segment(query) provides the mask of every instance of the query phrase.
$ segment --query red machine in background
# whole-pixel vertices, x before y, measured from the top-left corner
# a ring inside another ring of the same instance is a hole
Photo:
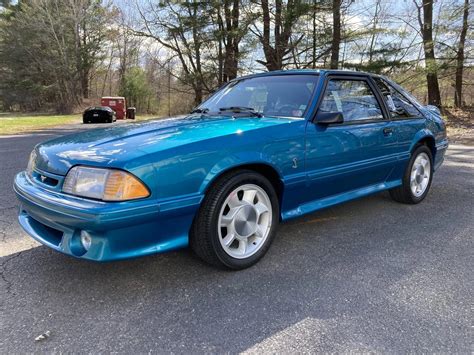
[[[116,118],[119,119],[126,119],[126,101],[124,97],[102,97],[101,100],[101,106],[104,106],[109,107],[115,111],[116,113]]]

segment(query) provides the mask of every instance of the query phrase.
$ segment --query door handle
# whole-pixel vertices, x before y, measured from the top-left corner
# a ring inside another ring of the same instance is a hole
[[[392,135],[393,131],[393,129],[391,128],[385,128],[383,129],[383,133],[385,136],[389,136]]]

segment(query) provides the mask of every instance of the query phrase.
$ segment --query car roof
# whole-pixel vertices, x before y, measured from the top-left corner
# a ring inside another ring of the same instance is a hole
[[[248,75],[239,77],[231,81],[245,79],[256,77],[262,77],[280,75],[299,75],[303,74],[316,75],[323,75],[321,74],[330,75],[330,74],[337,75],[353,75],[362,76],[383,77],[383,76],[376,74],[360,71],[347,70],[325,69],[290,69],[286,70],[279,70]]]
[[[87,110],[113,110],[110,107],[106,106],[91,106],[86,109]]]

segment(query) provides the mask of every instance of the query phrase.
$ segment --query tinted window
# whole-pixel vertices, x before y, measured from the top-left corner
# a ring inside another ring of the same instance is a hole
[[[319,77],[315,75],[281,75],[275,76],[257,77],[239,80],[231,83],[218,92],[205,102],[198,107],[202,109],[206,108],[211,112],[219,112],[219,108],[230,107],[249,107],[256,111],[268,116],[302,117],[309,106],[311,98]]]
[[[328,84],[319,110],[325,112],[342,112],[345,121],[369,120],[378,119],[383,119],[382,111],[370,87],[367,82],[360,80],[347,80],[331,79]]]
[[[390,112],[392,118],[400,118],[415,117],[420,116],[420,113],[416,107],[402,94],[396,89],[388,83],[383,80],[379,78],[374,78],[377,84],[383,95],[385,101]]]

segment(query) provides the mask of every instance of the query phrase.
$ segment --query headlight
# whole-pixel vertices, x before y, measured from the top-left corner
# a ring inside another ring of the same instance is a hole
[[[67,175],[63,187],[63,192],[74,195],[107,201],[121,201],[130,200],[147,197],[150,195],[149,191],[146,186],[133,175],[124,171],[112,169],[95,168],[78,166],[72,168]]]

